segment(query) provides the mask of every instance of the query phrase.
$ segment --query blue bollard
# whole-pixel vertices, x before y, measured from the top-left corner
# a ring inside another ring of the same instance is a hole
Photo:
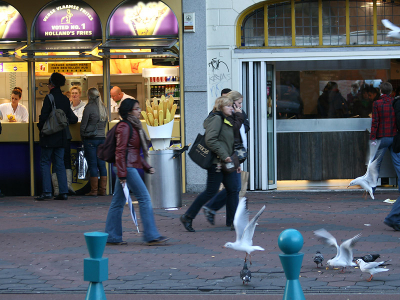
[[[303,238],[300,232],[294,229],[286,229],[279,235],[278,240],[278,245],[281,250],[285,254],[279,254],[280,259],[287,279],[284,293],[283,300],[305,300],[305,299],[299,280],[299,276],[303,258],[305,253],[298,253],[301,249],[303,245]]]
[[[88,233],[84,233],[85,239],[89,253],[90,258],[84,258],[84,281],[90,281],[85,300],[106,300],[106,296],[104,290],[102,282],[108,279],[108,258],[102,258],[105,247],[107,240],[108,234],[100,232],[92,232]]]

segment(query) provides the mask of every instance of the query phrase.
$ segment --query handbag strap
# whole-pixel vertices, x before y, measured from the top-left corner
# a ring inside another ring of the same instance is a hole
[[[52,110],[56,109],[54,98],[54,97],[50,92],[48,95],[50,102],[52,106]]]

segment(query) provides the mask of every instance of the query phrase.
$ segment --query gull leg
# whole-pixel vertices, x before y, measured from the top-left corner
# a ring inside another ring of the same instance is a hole
[[[372,274],[369,279],[366,280],[369,282],[372,280],[373,276]]]
[[[248,255],[246,251],[246,255],[244,261],[245,262],[247,262],[247,255]]]
[[[249,257],[250,265],[252,265],[251,259],[251,255],[249,253]]]
[[[345,273],[346,266],[345,268],[344,266],[340,272],[341,273]]]

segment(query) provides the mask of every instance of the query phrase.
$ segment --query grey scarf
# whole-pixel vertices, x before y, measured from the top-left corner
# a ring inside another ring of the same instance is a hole
[[[144,155],[146,157],[148,157],[148,146],[150,142],[150,140],[147,135],[145,131],[143,129],[141,121],[136,117],[130,114],[129,114],[127,118],[127,119],[132,125],[139,133],[141,147]]]

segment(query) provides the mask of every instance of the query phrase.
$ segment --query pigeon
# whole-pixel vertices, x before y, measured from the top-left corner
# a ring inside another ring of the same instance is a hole
[[[358,260],[356,259],[361,259],[365,262],[373,262],[381,256],[378,254],[367,254],[367,255],[360,257],[354,257],[353,261]]]
[[[357,266],[353,261],[353,253],[352,249],[360,237],[361,235],[360,233],[352,238],[345,241],[339,247],[336,240],[329,232],[324,229],[320,229],[315,231],[314,230],[314,234],[319,237],[323,240],[325,244],[336,247],[337,253],[335,257],[327,261],[327,270],[328,266],[337,267],[342,267],[342,274],[347,266]]]
[[[251,281],[251,272],[252,271],[248,270],[247,264],[245,261],[244,264],[243,268],[240,272],[240,277],[243,282],[243,284],[246,284]]]
[[[322,267],[322,262],[324,259],[323,255],[319,252],[321,251],[317,251],[315,257],[314,255],[313,261],[317,264],[317,268],[318,268],[318,264],[321,264]]]
[[[365,262],[361,259],[357,259],[356,262],[357,265],[359,265],[361,271],[370,273],[371,275],[369,279],[367,279],[368,282],[372,280],[374,274],[381,272],[384,272],[390,270],[388,269],[378,267],[380,266],[387,262],[388,261],[374,262]]]
[[[387,19],[383,19],[382,22],[383,25],[387,28],[391,30],[387,35],[388,38],[393,38],[400,39],[400,28],[395,25],[388,20]]]
[[[230,248],[234,250],[246,252],[245,263],[247,260],[247,256],[249,256],[250,263],[251,265],[251,252],[256,251],[254,250],[264,251],[263,247],[257,246],[253,246],[253,241],[252,241],[256,225],[258,225],[256,222],[265,209],[265,204],[258,212],[249,223],[249,212],[247,208],[247,199],[243,196],[239,201],[237,209],[235,214],[233,223],[236,233],[236,241],[232,243],[233,242],[228,242],[222,247],[226,248]]]

